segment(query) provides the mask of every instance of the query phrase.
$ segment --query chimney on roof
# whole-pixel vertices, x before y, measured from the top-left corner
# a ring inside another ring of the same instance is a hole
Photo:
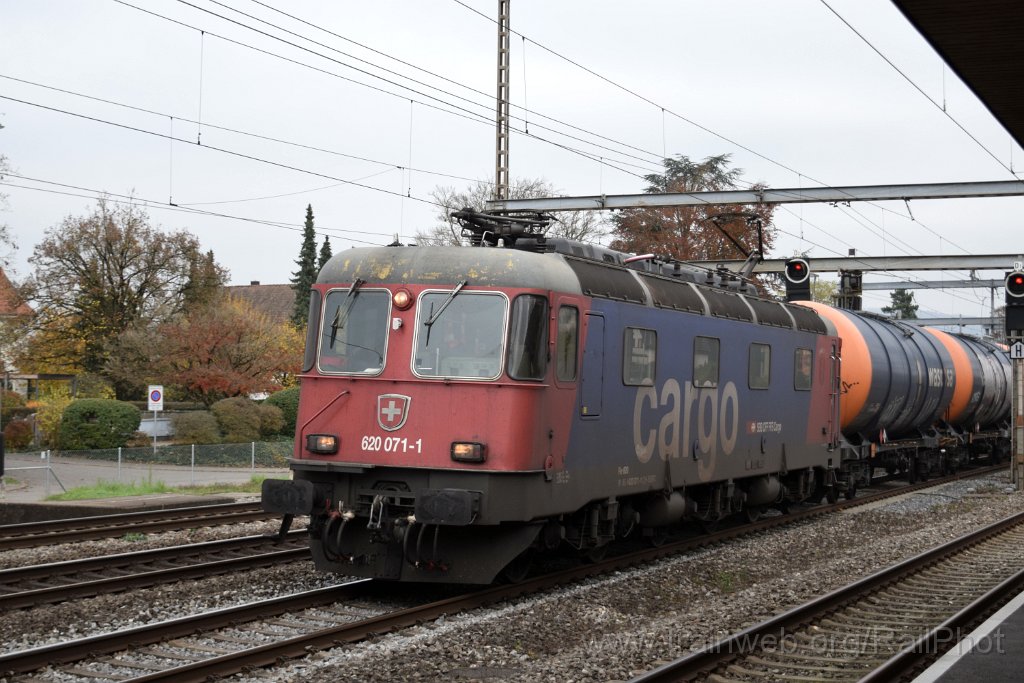
[[[252,280],[250,283],[251,286],[256,286],[260,285],[260,281],[256,280]]]

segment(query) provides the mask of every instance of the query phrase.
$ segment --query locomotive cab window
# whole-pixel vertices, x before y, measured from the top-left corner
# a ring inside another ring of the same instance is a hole
[[[657,333],[652,330],[626,327],[624,338],[623,371],[623,384],[637,386],[654,384],[657,352]]]
[[[771,348],[768,344],[752,343],[749,348],[748,369],[748,385],[750,389],[768,389],[770,381]]]
[[[699,387],[718,387],[719,377],[720,339],[699,336],[694,338],[693,369],[693,385]]]
[[[382,371],[385,358],[391,300],[388,290],[368,290],[360,287],[358,281],[351,288],[331,291],[327,295],[323,308],[324,313],[320,333],[318,367],[321,372],[345,374],[377,374]]]
[[[810,390],[812,386],[813,358],[813,353],[811,349],[798,348],[795,353],[794,380],[794,388],[797,390]]]
[[[548,313],[547,300],[543,297],[532,295],[523,295],[516,298],[512,308],[508,368],[509,376],[515,379],[526,380],[539,380],[544,378],[547,369]]]
[[[484,292],[468,292],[458,289],[423,292],[417,306],[417,317],[412,365],[414,374],[421,377],[434,377],[480,379],[496,379],[501,372],[507,301],[504,295]]]
[[[557,369],[557,378],[561,381],[572,381],[576,379],[578,346],[578,320],[579,316],[578,309],[574,307],[564,306],[559,309],[556,347]]]

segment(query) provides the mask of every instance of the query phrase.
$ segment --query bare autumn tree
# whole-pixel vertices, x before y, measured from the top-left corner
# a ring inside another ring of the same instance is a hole
[[[613,216],[613,249],[633,253],[652,253],[681,260],[706,260],[742,258],[741,253],[723,231],[742,245],[747,252],[757,248],[756,227],[745,216],[753,213],[762,224],[764,252],[768,253],[775,240],[776,230],[770,226],[775,205],[706,205],[624,209]],[[707,157],[698,163],[682,155],[664,159],[665,173],[644,176],[647,182],[646,193],[678,193],[734,189],[742,173],[741,169],[729,168],[729,154]]]
[[[0,265],[5,266],[9,265],[11,252],[15,249],[15,245],[11,237],[9,227],[0,220],[0,248],[5,252],[0,255]],[[0,154],[0,180],[3,180],[6,174],[11,172],[10,164],[6,156]],[[7,210],[7,195],[0,192],[0,211]],[[0,123],[0,131],[5,127]]]
[[[430,196],[440,207],[437,213],[437,223],[428,231],[417,231],[416,236],[418,243],[425,246],[456,245],[462,244],[459,224],[450,217],[452,212],[467,208],[483,211],[487,201],[493,198],[493,185],[479,180],[463,191],[449,186],[440,186],[431,191]],[[548,229],[547,235],[585,242],[595,242],[605,234],[600,215],[595,212],[552,212],[557,221]],[[542,179],[517,178],[512,181],[509,191],[509,198],[516,199],[556,196],[561,193],[547,181]]]
[[[166,233],[152,226],[144,209],[135,205],[113,204],[101,198],[91,215],[67,217],[59,226],[49,229],[29,260],[35,270],[23,286],[24,294],[36,311],[33,327],[38,334],[30,341],[19,365],[46,365],[74,372],[90,372],[111,380],[118,399],[130,398],[131,388],[114,380],[105,369],[119,336],[128,329],[147,330],[186,311],[209,303],[226,280],[227,272],[215,263],[212,252],[202,253],[197,238],[185,231]]]

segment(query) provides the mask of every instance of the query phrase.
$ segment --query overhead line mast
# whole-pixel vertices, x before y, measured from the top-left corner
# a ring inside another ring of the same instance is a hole
[[[509,83],[510,29],[509,13],[510,9],[510,0],[498,0],[498,50],[497,73],[496,126],[496,169],[494,193],[495,201],[509,200]]]

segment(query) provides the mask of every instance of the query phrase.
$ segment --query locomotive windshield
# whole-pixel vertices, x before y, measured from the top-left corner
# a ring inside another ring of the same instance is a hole
[[[460,291],[454,298],[451,291],[425,292],[420,299],[417,312],[416,339],[413,362],[413,369],[416,375],[427,377],[458,377],[480,379],[496,379],[501,371],[507,304],[507,299],[502,294]]]
[[[332,291],[328,294],[323,308],[324,318],[321,328],[318,365],[321,372],[333,373],[375,374],[382,371],[385,357],[391,298],[389,291],[357,288],[358,284],[349,289]]]

